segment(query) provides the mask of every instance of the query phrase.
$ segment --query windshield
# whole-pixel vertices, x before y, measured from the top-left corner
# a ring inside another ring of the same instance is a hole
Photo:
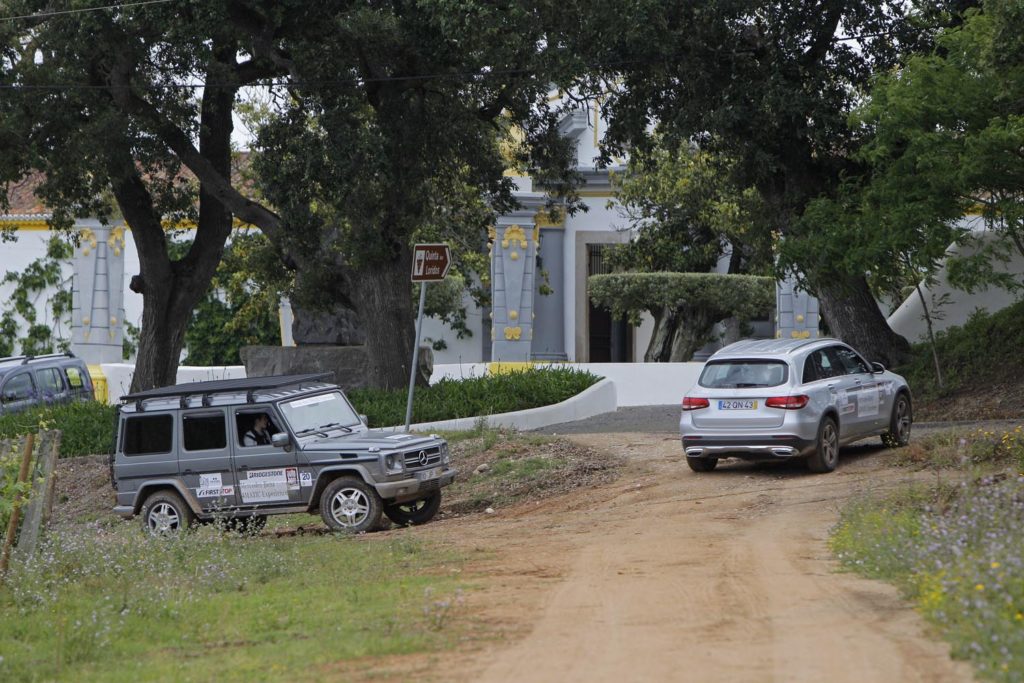
[[[286,401],[280,405],[281,411],[296,435],[301,435],[336,428],[350,431],[352,427],[360,424],[360,419],[343,395],[339,391]]]
[[[699,386],[713,388],[742,388],[769,387],[781,385],[787,381],[787,366],[784,362],[757,360],[738,360],[734,361],[714,361],[707,363],[699,379]]]

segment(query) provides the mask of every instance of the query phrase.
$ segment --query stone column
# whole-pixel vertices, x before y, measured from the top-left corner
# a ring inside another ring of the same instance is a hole
[[[805,339],[818,337],[819,317],[818,300],[805,291],[798,288],[795,280],[791,277],[781,281],[777,281],[777,303],[776,338],[784,338]]]
[[[123,335],[123,297],[125,230],[123,226],[110,227],[97,225],[80,229],[80,246],[75,250],[72,292],[72,352],[90,364],[121,362]]]
[[[530,360],[533,335],[535,278],[535,265],[539,232],[535,222],[536,211],[544,203],[544,194],[523,191],[515,195],[524,208],[499,217],[491,236],[492,344],[492,362],[526,362]]]

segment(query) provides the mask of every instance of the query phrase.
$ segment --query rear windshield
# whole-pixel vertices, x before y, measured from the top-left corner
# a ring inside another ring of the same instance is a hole
[[[724,360],[720,361],[711,361],[706,364],[698,382],[700,386],[710,388],[744,388],[771,387],[784,384],[788,378],[788,369],[786,364],[780,361],[760,360]]]

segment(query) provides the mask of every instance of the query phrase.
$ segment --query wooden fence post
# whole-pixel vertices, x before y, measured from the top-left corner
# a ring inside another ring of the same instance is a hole
[[[50,487],[55,476],[55,467],[58,456],[62,434],[61,430],[47,430],[39,433],[40,437],[37,452],[36,463],[32,470],[36,477],[33,482],[32,492],[24,511],[22,526],[14,551],[19,558],[26,558],[34,554],[42,529],[48,519],[47,502],[52,503],[52,493]]]
[[[20,490],[16,493],[13,503],[13,507],[2,549],[0,553],[0,580],[7,571],[12,547],[18,526],[22,496]],[[32,456],[35,437],[34,433],[29,433],[26,438],[18,480],[19,485],[23,484],[27,479]]]

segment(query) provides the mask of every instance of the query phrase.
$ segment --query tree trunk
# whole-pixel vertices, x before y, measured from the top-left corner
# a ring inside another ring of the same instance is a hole
[[[654,323],[653,333],[644,357],[645,362],[669,362],[672,352],[672,344],[679,322],[677,311],[668,307],[664,307],[659,312],[652,312]]]
[[[910,346],[907,340],[892,330],[871,293],[864,277],[855,276],[821,285],[817,288],[823,318],[834,336],[851,345],[870,360],[880,362],[889,367],[896,366],[908,360],[910,355]]]
[[[697,351],[711,341],[714,322],[708,310],[695,307],[687,307],[678,311],[680,322],[673,337],[670,362],[689,362]]]
[[[366,348],[369,365],[367,377],[370,386],[382,389],[395,389],[408,387],[415,332],[415,314],[411,293],[412,289],[410,277],[412,260],[410,247],[401,247],[396,258],[384,263],[375,263],[352,269],[351,279],[356,296],[355,301],[361,324],[367,340]]]

